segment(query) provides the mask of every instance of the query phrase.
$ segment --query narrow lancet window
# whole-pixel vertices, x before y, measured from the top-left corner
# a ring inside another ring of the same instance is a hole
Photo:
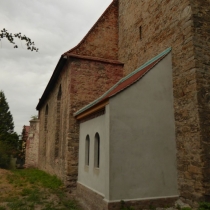
[[[98,133],[96,133],[95,136],[95,146],[94,150],[95,148],[94,155],[94,166],[97,168],[101,167],[100,166],[100,137]]]
[[[90,140],[89,135],[86,136],[85,147],[85,165],[89,166],[89,162],[90,148]]]

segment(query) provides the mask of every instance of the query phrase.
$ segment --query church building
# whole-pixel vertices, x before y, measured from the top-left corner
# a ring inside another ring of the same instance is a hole
[[[71,193],[76,193],[77,197],[87,209],[108,210],[120,210],[120,199],[132,205],[135,209],[171,205],[179,198],[192,205],[199,201],[210,201],[210,102],[210,2],[197,0],[147,0],[114,0],[78,45],[62,55],[36,108],[39,112],[39,154],[38,167],[61,178]]]

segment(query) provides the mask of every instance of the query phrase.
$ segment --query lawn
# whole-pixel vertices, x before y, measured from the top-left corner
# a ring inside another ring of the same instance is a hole
[[[10,171],[2,169],[0,169],[0,210],[62,210],[82,210],[78,206],[76,201],[73,200],[65,191],[65,189],[62,183],[56,176],[52,176],[42,171],[35,169],[30,169],[14,170]]]

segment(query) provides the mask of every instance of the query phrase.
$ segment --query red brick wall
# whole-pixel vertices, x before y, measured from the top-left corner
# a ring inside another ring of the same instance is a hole
[[[109,88],[122,78],[122,65],[112,64],[105,62],[85,60],[74,58],[70,60],[61,71],[56,83],[49,94],[44,100],[44,103],[39,111],[40,121],[40,144],[39,148],[40,152],[39,159],[39,167],[44,170],[61,178],[69,188],[77,186],[75,184],[77,177],[78,153],[78,126],[73,116],[73,113],[102,94]],[[77,47],[69,51],[74,54],[117,60],[118,52],[118,1],[115,0],[105,12],[95,25]],[[60,84],[62,88],[62,94],[60,102],[57,100],[57,96]],[[45,110],[48,103],[48,116],[45,115]]]
[[[87,35],[81,42],[77,47],[70,51],[72,53],[76,54],[89,56],[98,57],[115,60],[117,60],[118,52],[118,1],[115,0],[106,11],[91,30],[89,32]]]
[[[64,181],[69,190],[75,189],[76,185],[78,171],[78,152],[79,130],[78,124],[74,118],[73,113],[94,100],[106,91],[120,79],[122,78],[123,72],[123,65],[77,58],[69,58],[65,66],[61,72],[54,87],[46,99],[40,111],[40,144],[39,167],[44,170],[52,174],[55,174]],[[45,108],[48,103],[47,129],[45,131]],[[58,95],[60,84],[62,89],[62,95],[58,105],[57,95]]]

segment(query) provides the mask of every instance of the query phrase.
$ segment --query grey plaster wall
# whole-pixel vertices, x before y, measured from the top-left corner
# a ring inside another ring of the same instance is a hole
[[[110,186],[110,191],[109,200],[158,198],[159,197],[175,196],[178,195],[177,184],[176,155],[174,114],[173,105],[172,70],[171,53],[166,57],[139,81],[114,97],[110,99]]]
[[[79,161],[78,182],[81,184],[100,194],[105,197],[107,197],[109,192],[109,160],[109,156],[108,158],[109,150],[109,112],[108,108],[105,114],[100,116],[82,123],[80,125],[79,151]],[[94,167],[94,152],[95,134],[98,132],[100,136],[100,164],[99,168]],[[90,138],[90,150],[89,167],[85,163],[85,143],[87,134]]]

